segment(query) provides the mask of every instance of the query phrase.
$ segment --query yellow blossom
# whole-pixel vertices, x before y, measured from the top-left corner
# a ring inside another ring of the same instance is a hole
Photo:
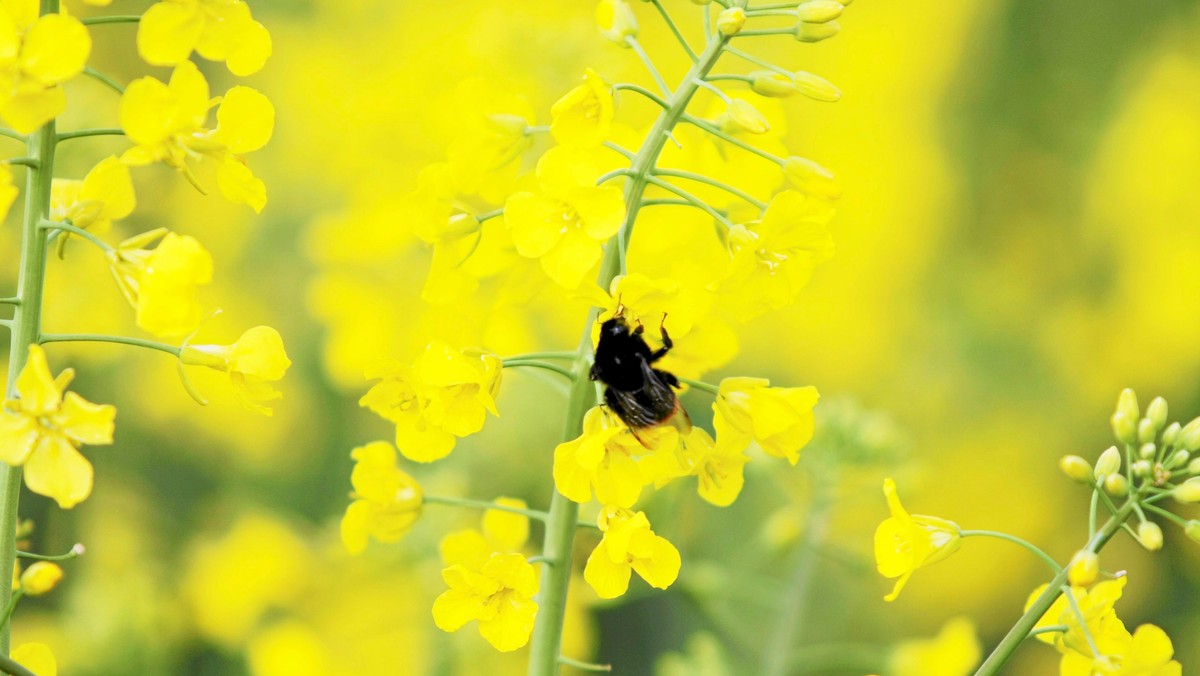
[[[604,407],[597,406],[588,411],[584,419],[582,433],[578,438],[558,445],[555,450],[553,474],[558,491],[575,502],[585,503],[591,500],[594,490],[596,499],[603,504],[631,508],[640,496],[645,481],[635,456],[647,453],[649,449],[640,442],[623,422]],[[673,427],[665,426],[645,433],[654,437],[651,446],[672,449],[677,445],[677,432]]]
[[[812,439],[814,428],[813,410],[819,399],[819,392],[813,386],[790,388],[769,387],[768,379],[747,377],[732,377],[722,379],[714,405],[714,419],[726,423],[731,435],[738,434],[754,439],[769,455],[787,459],[793,466],[798,462],[801,450]]]
[[[173,66],[185,62],[194,50],[206,59],[225,62],[231,73],[240,76],[247,76],[260,70],[271,53],[272,47],[269,33],[261,24],[253,19],[248,5],[243,0],[165,0],[150,6],[139,22],[137,41],[138,53],[153,66]]]
[[[391,444],[379,440],[354,449],[351,454],[356,463],[351,475],[354,501],[349,505],[341,522],[341,537],[346,549],[354,555],[365,551],[369,537],[384,543],[398,543],[419,516],[423,495],[420,485],[410,476],[398,468],[396,452]]]
[[[198,184],[187,161],[193,157],[215,162],[217,184],[222,195],[232,202],[250,205],[257,213],[266,205],[266,187],[248,168],[242,156],[263,147],[270,140],[274,125],[274,108],[264,95],[249,87],[235,86],[219,99],[216,128],[205,127],[211,103],[207,81],[191,61],[183,61],[174,70],[167,85],[151,77],[143,77],[130,83],[120,101],[120,119],[122,128],[135,146],[124,153],[120,159],[130,165],[141,166],[160,161],[184,174],[194,184]]]
[[[832,172],[814,161],[806,158],[792,156],[785,159],[782,166],[784,175],[788,182],[801,191],[811,196],[826,199],[833,200],[841,197],[842,191]]]
[[[460,564],[451,565],[441,572],[449,589],[436,598],[432,610],[436,625],[443,631],[454,632],[473,620],[478,620],[480,634],[499,651],[508,652],[522,647],[528,643],[538,608],[537,604],[533,599],[538,590],[538,579],[532,566],[520,553],[493,554],[477,571]]]
[[[723,292],[736,294],[738,305],[734,308],[740,319],[744,321],[791,304],[808,283],[816,265],[833,256],[834,244],[827,226],[834,213],[832,206],[822,200],[792,191],[785,191],[774,197],[760,221],[738,225],[729,232],[729,246],[733,255],[727,275],[718,288]]]
[[[727,131],[743,131],[753,134],[762,134],[770,131],[770,124],[766,117],[753,106],[750,102],[740,98],[731,98],[726,113],[718,119],[718,124]]]
[[[61,580],[64,574],[62,568],[55,563],[47,561],[37,561],[32,564],[20,576],[20,587],[26,596],[41,596],[53,590]]]
[[[581,147],[593,147],[601,145],[609,137],[615,112],[612,93],[607,83],[591,68],[585,70],[584,83],[573,89],[553,104],[551,111],[551,133],[558,144]]]
[[[11,655],[11,659],[38,676],[57,676],[57,662],[49,647],[41,643],[25,643],[13,649]]]
[[[65,14],[48,14],[38,17],[36,3],[9,3],[0,6],[0,80],[3,84],[0,100],[0,116],[14,130],[20,133],[30,133],[56,117],[65,109],[66,99],[61,84],[82,72],[91,49],[91,39],[87,30],[79,20]]]
[[[367,374],[369,378],[381,378],[360,400],[360,404],[397,425],[396,446],[405,457],[420,462],[430,462],[448,455],[455,445],[455,438],[467,436],[482,429],[487,412],[498,415],[494,399],[500,385],[502,364],[496,356],[459,351],[440,341],[432,341],[411,367],[393,362],[382,363]]]
[[[493,554],[515,553],[520,551],[527,541],[529,533],[529,518],[521,514],[500,510],[489,509],[481,516],[481,529],[465,529],[446,534],[439,543],[439,553],[445,565],[462,565],[478,571]],[[497,505],[526,510],[527,504],[519,498],[498,497],[494,501]]]
[[[893,648],[888,659],[888,673],[894,676],[968,676],[978,664],[982,655],[982,648],[971,621],[965,618],[955,618],[945,624],[935,638],[904,641]]]
[[[140,328],[160,336],[176,336],[186,334],[196,329],[205,315],[197,296],[197,287],[211,282],[213,263],[210,255],[195,238],[175,234],[160,228],[125,240],[108,254],[111,270],[123,295],[136,310],[136,322]],[[161,238],[158,246],[152,250],[142,248]]]
[[[188,365],[202,365],[228,374],[240,401],[249,409],[268,416],[272,414],[272,410],[261,403],[282,398],[283,394],[268,384],[282,379],[291,364],[285,350],[282,338],[275,329],[265,326],[259,326],[246,330],[233,345],[196,345],[186,344],[181,348],[180,363]]]
[[[621,188],[609,185],[594,185],[602,170],[596,160],[589,152],[559,146],[545,153],[537,164],[538,192],[517,192],[506,201],[504,217],[517,252],[526,257],[539,259],[543,270],[559,285],[568,289],[576,289],[602,257],[602,244],[618,232],[624,220],[625,206]]]
[[[57,222],[68,222],[74,226],[98,234],[104,234],[110,230],[113,221],[123,219],[134,211],[136,200],[128,167],[115,156],[109,156],[90,170],[83,180],[75,180],[54,178],[52,182],[49,218]],[[65,243],[72,235],[62,231],[60,241]]]
[[[961,544],[960,528],[953,522],[935,517],[909,514],[900,503],[894,480],[887,478],[883,489],[892,515],[878,526],[874,539],[875,556],[879,572],[885,577],[898,579],[892,592],[884,597],[885,601],[895,600],[915,570],[935,563],[953,554]]]
[[[749,461],[744,452],[746,445],[740,435],[730,434],[723,422],[715,420],[717,435],[716,441],[706,430],[696,426],[674,447],[659,451],[642,463],[647,478],[659,486],[674,478],[682,476],[697,476],[697,491],[701,498],[716,506],[727,506],[733,503],[740,494],[744,484],[744,465]]]
[[[1174,652],[1171,640],[1162,629],[1154,625],[1146,624],[1138,627],[1131,636],[1126,632],[1111,654],[1100,648],[1103,655],[1094,658],[1073,651],[1064,654],[1060,666],[1060,676],[1182,676],[1182,664],[1172,659]]]
[[[598,523],[604,536],[589,557],[584,570],[584,578],[601,598],[609,599],[619,597],[627,591],[632,571],[636,571],[652,587],[666,589],[676,580],[681,564],[679,552],[670,542],[654,533],[645,514],[614,506],[606,506],[599,516]]]
[[[61,508],[68,509],[87,498],[92,490],[93,466],[77,450],[78,444],[101,445],[111,444],[116,410],[113,406],[92,404],[73,392],[63,393],[75,374],[68,368],[55,379],[51,375],[44,351],[39,345],[30,345],[27,362],[15,382],[17,398],[7,400],[0,414],[0,459],[12,466],[24,466],[25,483],[33,492],[54,498]]]
[[[1068,587],[1080,610],[1077,614],[1065,595],[1060,595],[1034,626],[1035,629],[1058,625],[1067,626],[1067,631],[1043,633],[1036,635],[1037,640],[1053,645],[1064,654],[1071,652],[1090,657],[1092,652],[1088,639],[1088,634],[1094,639],[1100,651],[1105,654],[1113,653],[1122,646],[1128,633],[1115,612],[1114,605],[1121,598],[1127,580],[1124,576],[1116,579],[1101,581],[1090,588]],[[1042,584],[1030,594],[1025,605],[1026,611],[1048,586]]]
[[[457,189],[465,193],[480,193],[487,201],[501,201],[511,190],[511,186],[521,163],[516,161],[531,144],[533,138],[527,131],[535,119],[533,108],[526,98],[507,91],[497,89],[480,79],[473,79],[461,83],[455,92],[455,107],[460,119],[459,130],[447,148],[447,160]]]

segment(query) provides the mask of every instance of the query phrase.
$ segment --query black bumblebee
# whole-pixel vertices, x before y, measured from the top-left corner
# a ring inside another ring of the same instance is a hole
[[[678,380],[672,373],[651,367],[672,349],[673,343],[664,326],[659,324],[663,347],[653,351],[642,337],[645,328],[639,323],[632,328],[623,316],[623,308],[619,306],[615,316],[602,324],[594,363],[590,371],[590,380],[598,380],[606,385],[604,396],[606,405],[628,426],[639,441],[645,445],[638,433],[640,429],[652,428],[669,422],[685,434],[691,429],[691,423],[686,412],[680,404],[673,388],[681,387]]]

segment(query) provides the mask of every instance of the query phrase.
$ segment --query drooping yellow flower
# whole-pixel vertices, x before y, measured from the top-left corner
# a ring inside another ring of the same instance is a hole
[[[567,289],[576,289],[602,257],[602,243],[618,232],[624,219],[625,204],[621,189],[611,185],[594,185],[601,174],[600,166],[592,153],[560,146],[547,151],[538,162],[536,173],[540,192],[518,192],[507,198],[504,217],[517,252],[526,257],[539,259],[543,269],[556,283]]]
[[[86,28],[79,20],[64,14],[49,14],[38,17],[37,3],[8,2],[0,6],[0,86],[0,115],[11,128],[20,133],[30,133],[56,117],[65,109],[66,99],[61,84],[82,72],[90,52],[91,40]]]
[[[604,407],[597,406],[588,411],[584,419],[582,433],[578,438],[558,445],[555,450],[553,473],[557,490],[573,501],[583,503],[590,501],[594,491],[596,499],[603,504],[629,508],[636,502],[646,481],[635,457],[649,452],[622,421]],[[677,445],[677,432],[673,427],[664,426],[647,431],[642,436],[651,446],[672,449]]]
[[[210,255],[195,238],[175,234],[161,228],[125,240],[108,254],[111,270],[123,295],[136,310],[136,323],[142,329],[161,336],[180,336],[194,331],[203,319],[204,311],[198,299],[198,287],[211,282],[213,263]],[[161,238],[154,250],[142,248]]]
[[[585,71],[584,81],[553,104],[551,111],[551,133],[556,141],[561,145],[589,148],[601,145],[609,137],[615,112],[612,93],[607,83],[593,70],[589,68]]]
[[[466,352],[452,348],[442,341],[432,341],[411,367],[393,362],[382,363],[366,376],[381,379],[358,402],[397,426],[396,446],[405,457],[418,462],[430,462],[447,456],[455,445],[455,438],[467,436],[481,430],[488,412],[498,416],[494,400],[500,385],[503,363],[493,355]]]
[[[273,411],[262,403],[282,398],[282,393],[274,389],[269,383],[281,380],[292,363],[287,356],[282,338],[276,329],[265,326],[257,326],[245,331],[233,345],[197,345],[185,344],[180,351],[180,362],[187,365],[202,365],[228,374],[240,401],[249,409],[267,416]]]
[[[834,213],[832,206],[822,200],[786,190],[775,197],[759,221],[737,226],[729,232],[729,246],[733,255],[727,275],[717,288],[722,292],[734,294],[738,301],[733,308],[738,317],[744,321],[791,304],[808,283],[816,265],[833,256],[834,244],[827,225]]]
[[[894,676],[968,676],[978,664],[982,655],[982,648],[971,620],[959,617],[948,621],[934,638],[904,641],[893,648],[888,659],[888,673]]]
[[[40,676],[57,676],[57,662],[50,648],[43,643],[24,643],[12,650],[11,656],[13,660],[31,672]]]
[[[1118,644],[1112,647],[1113,652],[1109,653],[1104,647],[1098,646],[1104,655],[1092,657],[1073,651],[1065,653],[1060,664],[1060,676],[1182,676],[1182,664],[1172,659],[1174,651],[1172,641],[1162,629],[1154,625],[1140,625],[1131,636],[1126,632]]]
[[[248,5],[243,0],[165,0],[151,6],[140,19],[137,37],[138,52],[149,64],[159,66],[174,66],[186,61],[194,50],[208,60],[224,61],[231,72],[239,77],[255,73],[264,65],[272,50],[271,38],[267,30],[258,22],[253,19]]]
[[[813,386],[790,388],[769,387],[769,379],[746,377],[731,377],[722,380],[713,406],[714,419],[724,422],[731,435],[743,435],[748,441],[751,437],[770,455],[787,459],[793,466],[798,462],[802,448],[808,444],[814,433],[814,419],[813,410],[819,399],[819,392]]]
[[[598,524],[605,535],[589,557],[584,570],[584,578],[600,597],[607,599],[619,597],[627,591],[632,571],[636,571],[652,587],[666,589],[676,580],[681,564],[679,552],[670,542],[654,533],[645,514],[614,506],[606,506],[599,516]]]
[[[350,456],[357,462],[351,474],[354,501],[349,505],[341,523],[341,535],[344,546],[353,555],[365,551],[369,537],[384,543],[398,543],[419,516],[423,497],[422,489],[415,479],[398,468],[396,452],[390,443],[378,441],[354,449]]]
[[[249,87],[235,86],[222,97],[216,114],[217,127],[210,129],[205,126],[211,103],[207,81],[191,61],[183,61],[174,70],[167,85],[151,77],[143,77],[130,83],[120,101],[120,124],[135,146],[124,153],[121,158],[127,164],[141,166],[160,161],[184,174],[192,183],[199,185],[186,160],[199,157],[212,161],[216,168],[216,178],[219,190],[231,202],[250,205],[257,213],[266,205],[266,187],[248,168],[242,156],[261,148],[271,139],[274,123],[274,108],[264,95]]]
[[[876,530],[874,540],[875,556],[879,572],[885,577],[898,579],[892,592],[884,597],[885,602],[895,600],[915,570],[935,563],[953,554],[961,544],[960,529],[957,524],[941,518],[919,515],[910,515],[903,507],[898,497],[894,480],[887,478],[883,488],[891,514]]]
[[[26,485],[35,493],[54,498],[61,508],[68,509],[89,497],[93,481],[93,466],[77,449],[80,444],[111,445],[116,411],[113,406],[92,404],[73,392],[64,392],[74,375],[73,369],[66,369],[55,379],[51,375],[44,351],[39,345],[31,345],[26,363],[15,383],[17,398],[7,400],[0,414],[0,459],[12,466],[23,466]]]
[[[514,553],[492,555],[477,572],[461,564],[452,565],[442,571],[442,576],[449,589],[436,598],[432,610],[436,625],[443,631],[454,632],[473,620],[478,620],[480,633],[497,651],[508,652],[521,648],[529,642],[538,608],[534,599],[539,587],[535,571],[523,555]]]
[[[110,156],[93,167],[83,180],[53,179],[52,183],[49,218],[57,222],[68,222],[76,227],[98,234],[104,234],[110,230],[113,221],[122,219],[131,214],[136,206],[136,198],[128,167],[115,156]],[[59,236],[64,243],[72,234],[63,231]]]

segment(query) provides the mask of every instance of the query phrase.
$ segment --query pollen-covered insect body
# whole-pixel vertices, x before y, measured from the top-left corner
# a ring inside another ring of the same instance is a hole
[[[635,327],[631,327],[619,309],[614,317],[603,322],[590,378],[605,383],[605,404],[638,436],[638,430],[671,423],[685,435],[691,429],[691,422],[673,390],[681,385],[673,374],[651,366],[671,350],[673,343],[664,326],[659,325],[663,346],[653,351],[642,336],[644,328],[640,323]]]

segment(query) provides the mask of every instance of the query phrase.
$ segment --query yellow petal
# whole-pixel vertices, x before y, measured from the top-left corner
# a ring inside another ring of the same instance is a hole
[[[348,552],[355,555],[362,553],[367,548],[369,537],[369,525],[372,512],[370,504],[363,500],[356,500],[349,505],[340,523],[340,533],[343,544]]]
[[[571,289],[577,288],[602,257],[602,249],[599,243],[577,228],[569,227],[554,247],[541,258],[542,267],[550,278],[564,288]]]
[[[23,465],[36,444],[39,434],[39,430],[34,418],[24,415],[0,410],[0,460],[12,466]]]
[[[113,405],[99,405],[90,403],[74,392],[67,392],[64,398],[61,411],[52,417],[52,421],[65,435],[79,443],[93,445],[111,444],[113,440],[113,433],[116,410]]]
[[[80,200],[97,200],[103,204],[100,218],[111,220],[119,220],[129,215],[136,206],[136,200],[128,166],[123,163],[115,156],[109,156],[96,165],[83,180],[80,191]]]
[[[190,61],[182,61],[172,72],[168,85],[172,96],[178,108],[180,123],[187,122],[198,128],[204,126],[210,104],[210,91],[207,81],[196,65]]]
[[[494,548],[499,551],[514,552],[520,550],[528,539],[529,529],[529,518],[522,515],[496,510],[486,510],[482,519],[483,531]],[[504,497],[494,499],[495,504],[522,509],[526,509],[527,505],[524,500]]]
[[[564,213],[562,205],[553,199],[527,192],[519,192],[509,197],[504,207],[504,219],[518,253],[525,257],[538,258],[550,251],[562,236],[562,224]]]
[[[215,138],[228,147],[229,151],[235,154],[242,154],[260,149],[268,142],[272,135],[275,116],[274,108],[266,97],[254,89],[243,86],[235,86],[228,91],[222,100],[216,114],[218,124],[215,131]]]
[[[91,47],[91,39],[86,27],[76,18],[63,14],[47,14],[38,19],[26,34],[20,56],[22,70],[44,84],[56,84],[78,75],[84,69]]]
[[[62,400],[62,392],[51,375],[44,349],[38,345],[30,345],[27,360],[15,383],[15,388],[20,398],[20,407],[21,411],[37,416],[49,415],[58,409]]]
[[[607,599],[616,598],[624,594],[627,590],[632,571],[629,565],[613,562],[606,548],[606,543],[602,540],[589,557],[585,566],[584,577],[600,598]]]
[[[556,448],[554,454],[553,473],[556,489],[560,493],[572,501],[583,504],[591,500],[592,496],[590,477],[591,473],[580,465],[576,458],[578,449],[581,444],[581,440],[577,439],[572,441],[559,444]]]
[[[274,381],[281,380],[292,363],[287,356],[281,336],[275,329],[267,326],[256,326],[243,333],[233,346],[227,366],[231,371],[243,373],[263,380]]]
[[[69,509],[86,499],[91,493],[93,481],[93,466],[65,439],[58,436],[48,436],[41,439],[26,463],[24,472],[26,485],[33,492],[53,498],[62,509]]]
[[[443,631],[448,632],[456,631],[472,620],[477,619],[480,614],[482,605],[480,597],[462,590],[450,589],[438,596],[433,603],[432,612],[436,626]]]
[[[451,533],[443,537],[439,544],[439,553],[444,563],[449,566],[458,565],[473,569],[481,569],[493,552],[490,546],[482,534],[478,530],[468,529]]]
[[[666,539],[650,533],[639,536],[651,538],[650,555],[646,557],[635,557],[632,563],[633,568],[647,583],[656,588],[666,589],[677,579],[681,564],[681,558],[677,549]]]
[[[536,603],[528,598],[520,598],[509,594],[502,597],[497,615],[489,620],[481,620],[479,628],[481,634],[493,647],[502,652],[509,652],[519,649],[528,643],[533,629],[538,608]]]
[[[25,643],[12,650],[11,657],[16,662],[38,676],[57,676],[57,664],[54,656],[49,647],[41,643]]]
[[[206,23],[203,11],[198,3],[159,2],[148,9],[140,19],[137,36],[138,54],[151,65],[164,66],[175,65],[185,61],[191,53],[199,40]]]
[[[24,90],[18,92],[2,104],[0,115],[15,131],[25,134],[33,132],[62,113],[66,106],[66,97],[60,85]]]
[[[132,81],[127,87],[120,100],[119,115],[122,128],[131,141],[140,146],[152,147],[164,142],[173,132],[175,99],[167,85],[151,77],[144,77]],[[151,158],[144,162],[139,161],[131,163],[140,164],[155,160]],[[123,157],[123,161],[130,161]]]
[[[195,238],[168,233],[151,255],[139,280],[137,316],[137,326],[157,335],[182,335],[193,331],[203,318],[203,310],[197,298],[197,287],[211,282],[213,265],[211,256]]]
[[[232,155],[225,155],[217,167],[217,177],[218,187],[222,195],[232,203],[249,205],[256,213],[260,213],[267,203],[267,196],[265,184],[253,174],[245,162]]]

